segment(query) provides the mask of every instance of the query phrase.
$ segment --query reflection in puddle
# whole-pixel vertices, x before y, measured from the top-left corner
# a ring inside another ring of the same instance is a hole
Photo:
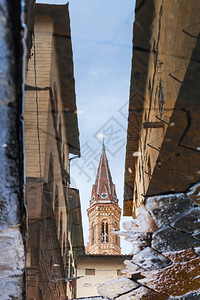
[[[90,54],[94,42],[105,51],[105,64],[119,49],[120,34],[110,42],[106,30],[103,42],[98,35],[95,40],[90,31],[88,41],[79,35],[74,39],[75,51],[79,58],[76,62],[78,93],[83,98],[76,97],[69,11],[69,4],[60,6],[37,4],[33,12],[31,4],[27,13],[28,36],[27,45],[24,122],[25,126],[26,179],[26,199],[28,211],[28,239],[26,245],[26,287],[27,299],[75,299],[79,298],[96,299],[104,297],[108,299],[178,299],[189,293],[191,297],[199,297],[199,258],[200,236],[199,183],[199,85],[199,41],[199,19],[200,5],[199,1],[145,1],[136,1],[135,20],[133,31],[133,53],[128,116],[126,111],[128,98],[120,93],[121,86],[116,85],[114,94],[104,92],[102,77],[106,77],[107,85],[114,86],[113,70],[99,65],[95,59],[95,53],[91,53],[91,60],[82,65],[83,69],[79,68],[78,63],[85,57],[80,55],[77,45],[86,43]],[[124,223],[124,231],[120,231],[120,223],[121,211],[115,188],[123,189],[123,173],[121,161],[125,152],[125,165],[123,215],[129,217],[129,221]],[[120,243],[120,236],[124,236],[131,246],[131,255],[121,254]],[[86,208],[89,220],[89,228],[84,226],[89,234],[89,245],[83,238],[83,226],[86,222]],[[100,79],[98,90],[89,84]],[[112,158],[113,164],[110,171],[107,156]],[[88,83],[83,79],[88,65]],[[123,67],[121,85],[126,81]],[[79,131],[83,142],[80,148]],[[94,103],[90,100],[95,95],[97,99]],[[98,152],[103,143],[102,155]],[[97,19],[97,33],[100,24]],[[81,215],[80,197],[83,211]]]

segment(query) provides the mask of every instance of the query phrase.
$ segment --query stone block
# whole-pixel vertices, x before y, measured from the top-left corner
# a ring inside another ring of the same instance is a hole
[[[194,203],[184,194],[180,193],[181,194],[174,194],[164,196],[160,196],[147,198],[146,208],[151,214],[154,220],[158,227],[167,226],[178,218],[182,216],[183,214],[188,212],[188,210],[194,207]]]
[[[187,293],[184,295],[180,297],[176,298],[173,299],[186,300],[199,300],[200,298],[200,289],[198,289],[198,290]]]
[[[121,277],[111,281],[107,282],[98,287],[98,292],[101,296],[106,297],[112,299],[116,297],[125,293],[127,293],[135,289],[141,285],[138,283],[125,277]]]
[[[152,248],[153,248],[160,252],[177,251],[187,249],[200,246],[200,241],[199,241],[195,239],[190,235],[186,233],[173,229],[170,227],[166,227],[162,229],[153,234],[152,239],[152,244],[151,242]]]
[[[189,192],[187,194],[188,196],[195,204],[200,205],[200,183],[198,183],[196,184],[190,188]]]
[[[197,255],[193,249],[185,249],[187,250],[182,250],[174,252],[165,252],[165,257],[167,257],[172,261],[176,263],[180,262],[184,262],[189,261],[193,259],[197,258]]]
[[[138,216],[134,219],[130,221],[123,223],[124,230],[125,229],[130,232],[140,232],[142,233],[147,232],[151,233],[155,232],[158,228],[149,212],[148,212],[144,206],[142,206],[138,208],[137,211]]]
[[[195,247],[194,250],[197,255],[200,256],[200,247]]]
[[[158,269],[163,268],[170,265],[171,264],[171,260],[162,255],[155,250],[149,247],[147,247],[141,251],[136,255],[133,257],[132,262],[142,268],[146,270],[154,270]]]
[[[183,231],[189,233],[193,233],[200,232],[200,208],[195,208],[191,210],[188,213],[181,217],[170,225],[174,226],[173,227],[181,231]]]
[[[199,289],[200,283],[200,276],[199,278],[200,270],[200,259],[198,256],[197,258],[189,260],[190,261],[174,263],[167,267],[162,269],[151,271],[142,272],[141,274],[147,278],[140,279],[137,281],[159,293],[167,295],[170,297],[179,297],[194,290]],[[182,299],[184,298],[179,298]]]
[[[134,232],[118,231],[114,233],[118,235],[124,236],[127,241],[131,242],[138,241],[142,241],[149,240],[151,236],[149,233],[143,232]]]
[[[133,261],[129,260],[125,260],[124,262],[125,266],[125,270],[124,270],[121,272],[127,276],[130,276],[134,274],[139,273],[142,271],[144,271],[144,269],[140,268],[141,267],[133,263]]]
[[[119,300],[159,300],[166,300],[169,298],[166,296],[146,288],[142,286],[129,293],[121,296],[115,299]]]
[[[192,236],[196,239],[200,241],[200,232],[199,232],[192,234]]]

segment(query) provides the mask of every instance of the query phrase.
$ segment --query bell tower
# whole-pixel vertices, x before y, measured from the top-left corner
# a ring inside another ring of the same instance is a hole
[[[87,211],[89,222],[89,242],[88,246],[87,253],[92,254],[119,255],[121,254],[120,241],[119,237],[112,232],[120,229],[120,224],[121,210],[118,205],[118,201],[114,184],[113,184],[111,175],[106,154],[104,143],[103,144],[102,151],[99,164],[96,178],[95,183],[92,188],[92,190],[89,209],[88,207]]]

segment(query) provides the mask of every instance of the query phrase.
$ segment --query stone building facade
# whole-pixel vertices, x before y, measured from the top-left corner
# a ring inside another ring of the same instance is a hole
[[[115,185],[113,184],[111,175],[105,150],[105,146],[103,145],[102,153],[101,155],[95,183],[92,188],[92,190],[90,202],[90,206],[87,211],[89,220],[89,243],[87,249],[87,253],[94,254],[117,255],[121,255],[120,241],[119,237],[112,232],[114,231],[118,231],[120,227],[121,208],[118,205],[117,193],[116,195]]]
[[[26,178],[26,199],[28,215],[28,233],[26,247],[26,287],[27,299],[70,299],[76,296],[76,286],[70,283],[76,275],[77,252],[84,253],[83,241],[79,195],[77,190],[70,189],[69,163],[69,154],[80,156],[79,135],[77,120],[72,51],[68,5],[49,5],[35,4],[34,31],[32,38],[32,47],[28,53],[25,88],[25,110],[24,114],[25,134]]]

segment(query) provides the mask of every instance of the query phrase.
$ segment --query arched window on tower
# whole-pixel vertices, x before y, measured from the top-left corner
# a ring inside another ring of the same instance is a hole
[[[91,243],[94,244],[95,242],[96,237],[95,234],[95,227],[94,223],[92,223],[91,228]]]
[[[104,222],[102,222],[102,226],[101,237],[102,242],[104,242]]]
[[[107,243],[109,239],[108,236],[108,223],[102,222],[102,227],[101,236],[101,240],[102,242]]]
[[[107,243],[108,241],[108,223],[106,223],[106,231],[105,235],[107,235],[105,237]]]

